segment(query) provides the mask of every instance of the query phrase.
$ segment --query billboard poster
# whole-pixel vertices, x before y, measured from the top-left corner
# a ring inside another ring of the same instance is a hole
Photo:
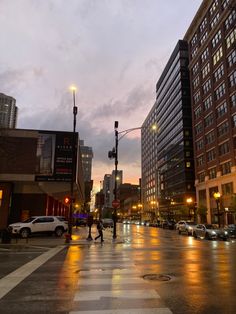
[[[72,150],[73,132],[67,132],[39,131],[37,146],[37,155],[36,170],[35,181],[59,181],[70,182],[72,173]],[[75,162],[77,159],[77,152],[78,132],[75,135],[75,141],[76,145],[75,152]]]

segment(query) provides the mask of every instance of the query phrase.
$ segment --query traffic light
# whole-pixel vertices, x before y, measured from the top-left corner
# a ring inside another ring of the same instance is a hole
[[[64,199],[64,203],[67,204],[71,203],[70,202],[70,199],[67,195]]]

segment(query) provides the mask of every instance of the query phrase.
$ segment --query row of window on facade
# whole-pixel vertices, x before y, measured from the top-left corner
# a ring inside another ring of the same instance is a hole
[[[198,180],[200,183],[205,181],[205,179],[207,176],[209,180],[217,178],[217,169],[216,167],[212,167],[207,170],[207,172],[205,171],[200,172],[197,177],[198,177]],[[220,169],[221,173],[222,176],[231,173],[231,161],[224,163],[220,165]]]
[[[213,29],[217,24],[220,18],[220,14],[219,11],[215,12],[218,5],[218,3],[215,7],[214,2],[213,4],[209,11],[210,15],[209,18],[210,24],[208,21],[208,17],[205,17],[199,27],[199,33],[201,34],[195,33],[191,41],[191,46],[193,49],[192,55],[193,57],[195,56],[197,52],[197,48],[194,48],[198,41],[198,36],[200,36],[200,41],[201,45],[204,43],[208,35],[208,30],[206,30],[208,25],[210,26],[210,29]],[[225,27],[227,31],[231,25],[233,24],[235,17],[235,11],[234,8],[227,18],[225,22]],[[226,5],[223,4],[223,10],[225,9],[229,2],[228,0]],[[215,13],[214,17],[213,13]]]

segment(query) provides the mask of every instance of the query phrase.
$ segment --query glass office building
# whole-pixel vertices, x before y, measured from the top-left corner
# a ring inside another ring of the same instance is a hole
[[[177,215],[180,207],[186,204],[186,199],[190,197],[195,198],[194,177],[194,162],[192,142],[192,126],[189,77],[188,66],[188,45],[186,41],[179,40],[167,64],[156,85],[156,100],[151,110],[143,123],[141,132],[142,160],[142,191],[143,213],[144,217],[149,220],[153,220]]]

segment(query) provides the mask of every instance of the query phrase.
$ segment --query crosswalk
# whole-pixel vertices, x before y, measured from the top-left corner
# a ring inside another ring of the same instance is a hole
[[[85,257],[84,264],[79,273],[78,286],[74,296],[73,309],[70,314],[140,314],[172,314],[171,310],[164,306],[159,295],[152,285],[144,280],[129,257],[127,252],[116,246],[102,245],[95,245],[90,247],[87,256]]]

